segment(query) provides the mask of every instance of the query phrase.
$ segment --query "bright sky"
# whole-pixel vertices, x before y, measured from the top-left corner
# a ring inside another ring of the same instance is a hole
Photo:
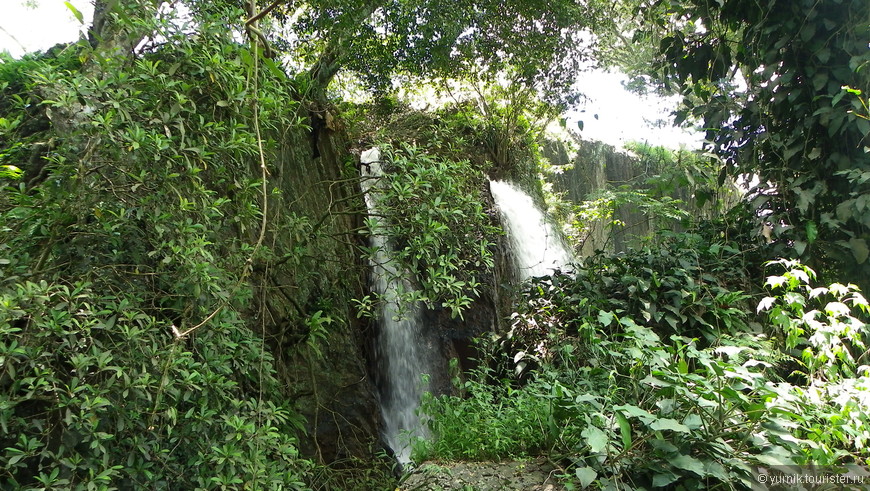
[[[3,0],[4,5],[0,19],[0,51],[7,51],[14,57],[19,57],[26,52],[45,50],[60,42],[75,41],[78,37],[82,26],[67,7],[64,0]],[[90,0],[69,0],[69,3],[82,13],[86,25],[90,23],[93,9]]]
[[[642,96],[625,90],[622,85],[628,78],[622,74],[595,70],[581,73],[578,82],[580,89],[589,100],[581,102],[581,107],[568,113],[568,127],[574,131],[578,130],[577,122],[583,120],[583,129],[578,133],[585,139],[598,140],[619,147],[628,141],[646,141],[651,144],[673,148],[678,148],[682,145],[692,149],[699,149],[704,136],[698,132],[691,132],[671,126],[673,118],[668,114],[676,108],[678,100],[674,98],[668,99],[652,95]],[[665,124],[659,127],[653,123],[660,119],[665,119]]]
[[[598,71],[582,72],[578,85],[588,98],[578,109],[568,114],[568,127],[577,132],[577,122],[582,119],[584,128],[580,133],[584,139],[599,140],[619,147],[627,141],[645,140],[652,144],[676,148],[682,145],[692,148],[699,148],[701,139],[700,134],[687,132],[667,125],[660,128],[651,126],[650,122],[662,119],[670,120],[668,114],[676,104],[673,100],[669,101],[653,97],[642,97],[624,90],[621,83],[626,79],[623,75]],[[10,4],[4,6],[0,20],[0,51],[8,51],[13,57],[19,57],[26,52],[45,50],[57,43],[76,40],[83,28],[66,6],[64,0],[2,0]],[[83,14],[86,25],[90,23],[93,7],[89,0],[68,0],[71,4]]]

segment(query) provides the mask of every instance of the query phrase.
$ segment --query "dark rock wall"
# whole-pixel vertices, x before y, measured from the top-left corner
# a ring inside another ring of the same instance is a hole
[[[628,186],[633,189],[641,189],[646,179],[657,173],[657,169],[650,168],[638,158],[628,153],[617,151],[614,147],[601,142],[576,139],[578,153],[572,162],[563,143],[550,141],[543,146],[543,154],[553,165],[563,168],[561,172],[547,176],[557,192],[564,192],[567,199],[575,203],[580,203],[590,199],[595,193],[608,187]],[[622,205],[617,208],[612,219],[621,221],[624,225],[611,228],[609,232],[603,227],[596,227],[584,244],[580,253],[584,256],[591,254],[596,250],[607,250],[615,252],[625,251],[637,237],[649,235],[653,230],[653,225],[647,215],[632,205]],[[674,198],[688,199],[689,190],[680,190]]]
[[[275,162],[269,162],[270,185],[280,192],[270,197],[269,214],[270,232],[265,240],[277,256],[255,271],[257,309],[253,315],[272,345],[277,365],[287,396],[306,419],[307,435],[301,438],[300,447],[303,453],[327,463],[350,457],[368,458],[379,449],[380,416],[373,383],[367,372],[364,350],[368,327],[357,319],[351,299],[362,297],[365,287],[367,268],[361,261],[356,247],[359,243],[358,228],[365,210],[356,178],[357,173],[343,135],[328,128],[312,114],[312,130],[292,129],[275,138],[280,142]],[[322,340],[317,335],[318,318],[327,334]]]

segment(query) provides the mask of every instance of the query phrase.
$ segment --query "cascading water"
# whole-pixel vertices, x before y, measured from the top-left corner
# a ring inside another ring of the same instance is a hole
[[[402,466],[409,463],[411,450],[410,443],[413,438],[425,436],[425,429],[417,413],[422,394],[427,390],[422,381],[422,375],[431,373],[431,350],[426,348],[420,309],[418,304],[401,306],[400,292],[412,291],[413,287],[393,259],[393,251],[383,231],[383,219],[378,216],[377,198],[372,191],[382,173],[379,151],[375,148],[362,153],[362,187],[370,217],[376,224],[370,238],[370,245],[375,251],[370,263],[372,270],[372,288],[383,299],[379,321],[379,332],[376,349],[376,357],[382,380],[379,389],[382,414],[385,426],[384,437]]]
[[[565,269],[571,261],[572,256],[565,247],[560,236],[537,207],[530,196],[512,184],[504,181],[490,181],[490,187],[494,200],[502,215],[502,222],[507,234],[511,247],[512,256],[515,268],[522,279],[550,274],[556,269]]]

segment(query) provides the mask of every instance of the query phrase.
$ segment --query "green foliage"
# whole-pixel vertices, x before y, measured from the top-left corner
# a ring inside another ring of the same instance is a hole
[[[485,149],[489,160],[493,165],[492,177],[521,183],[527,187],[538,187],[537,176],[541,160],[540,151],[540,138],[548,124],[558,113],[557,107],[541,99],[534,89],[526,88],[510,79],[505,82],[486,83],[480,82],[473,86],[474,97],[464,103],[447,108],[443,115],[447,123],[455,128],[455,132],[470,133],[471,148],[481,147]]]
[[[769,276],[766,283],[774,292],[781,292],[775,297],[766,297],[759,304],[758,311],[768,311],[770,322],[782,331],[787,349],[802,347],[801,356],[807,371],[806,375],[809,380],[837,381],[843,378],[855,378],[858,355],[863,357],[867,353],[865,342],[867,335],[866,323],[851,313],[856,309],[858,315],[866,319],[870,311],[867,301],[854,285],[833,284],[828,287],[811,287],[810,281],[815,279],[815,271],[793,260],[781,260],[775,262],[786,269],[783,275]]]
[[[512,332],[500,342],[482,347],[484,366],[460,385],[465,397],[426,398],[423,405],[434,437],[428,442],[417,442],[415,458],[485,459],[547,455],[566,469],[562,477],[571,488],[590,486],[641,488],[679,486],[684,489],[752,487],[754,466],[857,463],[866,458],[866,369],[848,370],[852,361],[837,354],[837,338],[864,326],[856,318],[866,314],[866,302],[841,285],[815,290],[815,296],[833,292],[836,297],[825,319],[794,310],[795,290],[763,300],[760,310],[772,307],[788,321],[765,328],[752,315],[747,296],[734,288],[747,280],[740,266],[742,252],[720,243],[703,241],[697,234],[669,238],[659,251],[637,251],[591,262],[574,277],[559,274],[534,280],[519,305]],[[808,387],[783,382],[779,374],[796,361],[778,341],[782,326],[792,329],[811,324],[817,340],[804,340],[826,367],[839,366],[837,379],[816,378]],[[807,276],[799,266],[788,262],[791,271],[768,282],[811,294],[800,279]],[[834,326],[842,332],[830,336]]]
[[[170,11],[156,19],[116,16],[117,28],[152,34],[134,55],[115,57],[81,42],[52,55],[0,64],[0,157],[7,173],[0,175],[0,376],[0,488],[27,489],[301,489],[310,463],[298,456],[296,437],[303,422],[287,405],[262,333],[245,324],[253,292],[246,280],[254,264],[276,255],[256,241],[264,230],[264,209],[274,194],[265,192],[259,157],[273,161],[277,143],[261,136],[301,126],[291,88],[281,70],[267,70],[269,61],[234,40],[224,17],[199,16],[194,37]],[[332,318],[319,311],[308,318],[313,340],[321,340]]]
[[[80,489],[226,489],[244,485],[253,489],[302,488],[301,476],[307,464],[297,456],[293,434],[301,428],[299,418],[270,399],[257,398],[254,386],[266,394],[278,390],[269,353],[264,351],[261,339],[234,313],[221,314],[212,326],[188,340],[173,339],[170,325],[145,312],[136,293],[99,294],[90,283],[67,284],[25,281],[6,286],[0,296],[0,424],[3,428],[0,483],[9,488]]]
[[[536,317],[530,320],[521,315],[515,319],[513,331],[508,338],[520,350],[532,354],[540,334],[558,326],[570,333],[576,333],[592,322],[615,333],[622,329],[614,316],[638,319],[666,339],[673,334],[701,339],[704,344],[713,343],[724,334],[748,330],[749,296],[741,292],[750,286],[746,281],[747,264],[743,252],[736,243],[724,243],[698,233],[660,232],[658,246],[647,246],[615,256],[600,252],[586,259],[582,267],[572,280],[558,275],[533,281],[526,295]],[[528,332],[535,341],[520,341]],[[599,312],[610,312],[609,317],[602,319]]]
[[[273,10],[275,21],[283,27],[275,44],[286,48],[294,59],[308,62],[314,74],[327,84],[334,74],[343,69],[356,73],[377,90],[390,92],[393,82],[403,76],[437,78],[484,78],[492,82],[505,73],[519,86],[536,90],[548,101],[560,104],[576,102],[578,96],[572,86],[585,58],[593,52],[594,42],[578,33],[582,30],[609,26],[612,2],[594,1],[579,3],[571,1],[510,0],[506,1],[482,0],[453,4],[430,0],[398,1],[314,0]]]
[[[450,396],[435,397],[425,392],[420,408],[430,419],[426,422],[434,438],[415,441],[413,449],[413,458],[417,463],[435,458],[449,460],[497,460],[503,458],[536,455],[550,448],[545,423],[551,407],[546,400],[533,391],[514,390],[508,383],[492,383],[491,374],[484,369],[471,374],[471,378],[457,387],[466,397]]]
[[[480,294],[481,278],[493,265],[491,249],[496,231],[483,209],[480,195],[484,178],[482,173],[473,169],[468,161],[452,161],[431,156],[423,149],[406,144],[399,148],[380,146],[386,163],[385,182],[372,188],[378,207],[378,213],[384,215],[384,233],[393,243],[393,256],[403,269],[413,275],[419,284],[421,298],[405,299],[412,301],[423,300],[431,307],[435,306],[450,309],[454,316],[459,315]],[[369,232],[378,229],[370,223]]]
[[[655,19],[647,26],[665,25],[665,19],[676,19],[661,44],[663,78],[679,85],[687,105],[677,120],[692,116],[702,119],[713,147],[732,174],[757,177],[759,184],[753,195],[753,204],[764,219],[772,223],[779,255],[799,257],[826,277],[847,279],[865,287],[870,265],[867,252],[870,229],[868,206],[870,124],[861,94],[870,90],[868,38],[868,3],[861,0],[791,1],[779,0],[761,3],[749,0],[719,2],[693,1],[657,2],[650,11]],[[730,82],[738,68],[743,75],[745,90]]]

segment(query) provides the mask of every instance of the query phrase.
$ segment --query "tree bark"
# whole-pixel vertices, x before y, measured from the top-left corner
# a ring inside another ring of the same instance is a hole
[[[149,33],[148,31],[138,32],[129,26],[117,21],[116,17],[127,18],[147,18],[156,16],[161,0],[94,0],[94,15],[92,24],[88,31],[88,40],[92,47],[101,51],[103,55],[128,55]]]

